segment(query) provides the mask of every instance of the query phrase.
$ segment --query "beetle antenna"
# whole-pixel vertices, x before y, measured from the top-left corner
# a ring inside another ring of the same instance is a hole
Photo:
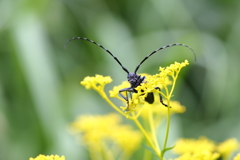
[[[196,61],[196,55],[193,49],[190,47],[184,44],[180,44],[176,43],[174,44],[170,44],[162,47],[154,51],[144,58],[139,64],[136,68],[134,72],[136,74],[137,71],[143,62],[147,60],[150,56],[159,51],[166,48],[174,46],[183,46],[189,48],[192,52],[194,56],[194,60]]]
[[[129,72],[121,63],[111,52],[100,44],[97,43],[87,38],[79,37],[75,37],[73,38],[68,40],[65,44],[65,49],[67,45],[70,41],[77,39],[80,39],[88,41],[98,46],[103,49],[113,57],[122,68],[123,70],[129,74]]]

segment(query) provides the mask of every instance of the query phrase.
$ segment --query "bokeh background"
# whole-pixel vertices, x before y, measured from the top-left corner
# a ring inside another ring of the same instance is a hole
[[[39,154],[54,154],[65,155],[68,160],[79,159],[88,159],[87,151],[77,143],[75,138],[68,132],[68,124],[81,114],[103,114],[115,111],[93,90],[87,90],[78,83],[86,76],[92,76],[99,74],[112,77],[114,81],[108,85],[107,90],[127,79],[126,74],[108,54],[93,44],[82,40],[76,40],[69,43],[66,49],[64,49],[65,42],[72,37],[86,37],[101,44],[114,53],[128,70],[133,71],[137,65],[145,56],[161,46],[173,43],[183,43],[192,47],[197,55],[196,63],[190,50],[184,47],[172,47],[158,52],[141,66],[138,72],[156,74],[159,66],[166,66],[176,61],[189,60],[190,65],[182,70],[173,99],[180,101],[187,109],[184,114],[174,116],[171,128],[171,144],[180,137],[195,138],[204,135],[217,142],[221,142],[228,138],[235,137],[240,140],[240,125],[239,121],[240,109],[239,105],[240,85],[240,53],[240,0],[203,0],[199,1],[185,0],[122,0],[118,1],[104,0],[0,0],[0,160],[25,160],[31,157],[35,157]]]

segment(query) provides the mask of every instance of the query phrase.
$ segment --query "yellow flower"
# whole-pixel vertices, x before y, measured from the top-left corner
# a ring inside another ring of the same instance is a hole
[[[181,139],[177,141],[176,146],[174,149],[175,152],[182,155],[181,157],[188,154],[192,156],[194,154],[204,152],[209,152],[213,154],[216,153],[224,160],[228,160],[231,156],[231,154],[239,148],[239,144],[237,140],[234,138],[229,139],[217,145],[212,141],[208,139],[205,137],[201,137],[198,139]],[[236,155],[236,159],[239,158],[239,160],[240,160],[240,155],[237,157]]]
[[[240,160],[240,153],[238,153],[234,158],[233,160]]]
[[[146,103],[143,105],[143,109],[141,115],[143,118],[147,119],[148,117],[148,110],[151,109],[154,115],[155,116],[160,118],[160,119],[167,116],[168,110],[168,108],[164,106],[159,102],[159,98],[156,98],[158,99],[154,102],[156,103],[150,104]],[[171,109],[171,115],[177,113],[184,113],[186,109],[185,106],[181,105],[180,102],[176,101],[170,101]]]
[[[171,110],[171,114],[176,113],[184,113],[186,110],[185,106],[181,105],[179,101],[171,101],[171,104],[170,102],[172,109]]]
[[[162,88],[162,86],[164,86],[172,84],[172,83],[169,79],[168,77],[163,78],[159,75],[161,74],[157,74],[152,76],[150,75],[145,75],[146,77],[145,83],[143,83],[139,86],[135,88],[138,92],[138,96],[141,96],[145,98],[146,97],[148,93],[153,92],[159,92],[159,90],[155,88],[157,87]]]
[[[83,115],[78,117],[70,126],[71,130],[73,133],[77,134],[81,133],[82,135],[82,137],[85,143],[97,143],[106,138],[110,135],[112,131],[111,130],[120,124],[121,118],[118,114],[109,114],[104,116],[100,115]]]
[[[110,136],[113,141],[126,152],[131,153],[137,149],[140,146],[142,138],[142,134],[138,131],[134,131],[130,126],[126,125],[122,125],[117,128],[116,129]]]
[[[42,155],[41,154],[35,158],[31,158],[28,160],[65,160],[65,157],[63,156],[59,157],[61,156],[56,155],[52,155],[48,156]]]
[[[130,86],[129,82],[125,81],[120,85],[119,86],[115,86],[112,90],[109,91],[110,97],[114,97],[119,99],[123,101],[125,103],[125,107],[119,107],[127,114],[125,115],[129,115],[128,113],[136,111],[136,107],[145,103],[145,97],[151,92],[155,92],[160,94],[169,101],[171,97],[176,81],[179,72],[180,72],[181,68],[189,64],[187,60],[185,60],[185,62],[180,63],[176,62],[168,67],[159,69],[160,73],[152,76],[145,74],[141,74],[141,76],[145,76],[146,77],[145,81],[138,86],[139,87],[133,88],[138,92],[136,93],[129,93],[130,95],[128,99],[128,104],[127,104],[125,99],[120,96],[119,95],[119,90],[130,87]],[[79,82],[87,88],[85,89],[90,89],[92,88],[96,90],[111,106],[119,112],[121,112],[108,98],[104,91],[104,89],[105,85],[112,82],[112,80],[109,76],[105,77],[101,75],[97,75],[94,77],[85,77],[83,81]],[[171,77],[174,82],[174,83],[169,93],[167,85],[169,85],[173,84],[173,82],[168,78]],[[126,98],[127,96],[127,92],[122,92],[122,93]],[[166,90],[168,91],[163,91]]]
[[[169,75],[173,77],[178,75],[175,75],[179,73],[178,72],[182,69],[180,68],[187,66],[185,65],[189,65],[188,61],[186,59],[184,62],[180,63],[176,62],[165,68],[160,67],[159,69],[160,73],[161,78],[162,77],[167,77],[165,76]]]
[[[171,100],[178,76],[179,73],[182,68],[189,64],[187,60],[181,63],[176,62],[168,67],[162,68],[159,69],[160,73],[152,76],[143,74],[140,76],[145,76],[144,82],[135,88],[132,88],[134,93],[121,92],[124,97],[119,96],[119,90],[130,87],[129,82],[125,81],[121,85],[114,87],[110,92],[109,90],[110,97],[114,97],[119,99],[124,102],[125,107],[117,107],[108,97],[104,90],[105,84],[109,83],[113,80],[109,77],[104,77],[100,75],[96,75],[95,77],[87,77],[80,83],[88,89],[92,88],[96,90],[102,97],[105,100],[117,111],[122,115],[134,121],[134,122],[145,137],[148,143],[160,159],[162,159],[166,150],[168,150],[167,145],[168,136],[170,125],[170,115],[174,113],[182,113],[185,111],[185,107],[180,105],[179,102],[172,102]],[[100,116],[80,118],[71,124],[71,128],[79,135],[81,136],[86,145],[93,144],[94,148],[98,148],[98,152],[101,152],[101,147],[95,147],[102,145],[106,141],[112,141],[114,145],[118,145],[118,148],[122,148],[126,155],[126,151],[130,153],[139,146],[141,139],[140,134],[136,131],[132,130],[129,126],[120,124],[119,121],[115,122],[113,118],[104,118]],[[167,117],[166,134],[162,151],[160,149],[155,130],[156,125],[159,121],[159,116]],[[142,112],[143,115],[147,113],[147,119],[150,125],[151,132],[149,135],[138,119]],[[149,93],[157,94],[158,96],[152,104],[148,104],[145,100],[146,96],[150,95]],[[161,96],[161,100],[164,99],[164,103],[160,104],[159,99],[159,93]],[[125,97],[128,97],[128,100],[126,104]],[[145,113],[144,110],[152,108]],[[104,148],[110,143],[105,143]]]
[[[89,76],[84,78],[84,80],[79,83],[86,87],[86,89],[90,89],[92,88],[98,91],[104,88],[105,85],[112,82],[112,80],[110,76],[103,77],[102,75],[97,75],[94,77],[89,77]]]
[[[220,154],[218,153],[213,153],[209,151],[205,150],[206,151],[198,151],[191,153],[189,152],[185,153],[179,157],[174,160],[217,160],[220,156]]]
[[[200,137],[200,138],[196,140],[197,139],[185,139],[183,138],[179,140],[176,142],[176,146],[174,148],[174,152],[179,153],[177,154],[192,153],[200,151],[207,151],[211,152],[215,151],[216,147],[215,143],[214,142],[210,140],[205,137]]]
[[[109,91],[110,97],[118,98],[119,99],[125,102],[126,102],[123,98],[119,96],[119,90],[121,90],[121,89],[130,87],[130,85],[128,81],[123,81],[121,85],[116,86],[115,85],[113,89]],[[125,92],[121,93],[125,96],[126,96]]]
[[[239,144],[237,140],[234,138],[230,138],[232,139],[229,139],[223,142],[218,145],[217,150],[224,158],[225,159],[229,158],[231,154],[239,148]]]
[[[79,135],[80,134],[82,138],[85,143],[85,145],[92,144],[101,148],[102,142],[106,141],[110,141],[117,145],[123,150],[127,152],[131,153],[137,148],[138,148],[141,142],[142,136],[140,132],[138,131],[133,130],[130,125],[126,125],[122,124],[121,123],[122,120],[120,115],[113,113],[112,114],[104,115],[85,115],[78,117],[71,125],[70,123],[70,128],[72,132]]]
[[[185,62],[180,63],[176,62],[165,68],[160,67],[159,69],[160,73],[152,76],[148,75],[146,77],[145,83],[143,83],[139,86],[135,88],[138,92],[138,96],[141,97],[145,98],[149,92],[155,92],[160,94],[164,97],[169,99],[170,101],[171,95],[167,95],[173,93],[168,91],[167,85],[172,85],[173,83],[169,78],[170,76],[172,80],[173,78],[174,83],[176,83],[176,80],[180,71],[182,67],[184,67],[189,64],[187,60],[183,61]],[[173,85],[171,90],[169,91],[173,91],[173,90],[175,86]],[[158,88],[157,90],[156,87],[157,87],[161,89],[161,92]],[[164,90],[166,89],[165,94],[162,90]]]

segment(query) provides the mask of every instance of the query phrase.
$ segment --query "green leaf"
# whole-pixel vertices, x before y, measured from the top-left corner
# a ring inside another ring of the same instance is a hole
[[[175,146],[174,144],[174,146],[163,149],[161,153],[162,157],[164,156],[165,152],[174,148]]]

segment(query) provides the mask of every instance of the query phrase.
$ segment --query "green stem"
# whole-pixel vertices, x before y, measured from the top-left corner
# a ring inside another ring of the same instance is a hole
[[[96,149],[96,145],[89,145],[88,149],[90,158],[92,160],[101,160],[102,158],[102,157],[98,149]]]
[[[131,155],[131,153],[130,155],[127,151],[123,151],[119,157],[118,160],[125,160],[130,159]]]
[[[170,125],[170,100],[174,89],[176,84],[176,80],[178,76],[178,74],[180,70],[176,72],[176,75],[172,75],[173,79],[173,83],[169,94],[167,87],[165,87],[166,91],[167,99],[168,111],[167,118],[166,133],[164,142],[164,146],[162,156],[164,156],[165,151],[167,148],[167,144],[169,135]]]
[[[181,70],[177,71],[175,76],[173,75],[172,74],[173,80],[173,82],[171,90],[169,96],[169,100],[171,97],[176,84],[176,80],[180,71]]]
[[[102,145],[101,143],[103,153],[105,156],[105,158],[103,159],[108,160],[114,160],[115,159],[111,151],[107,146],[104,141],[103,143],[102,141]]]
[[[170,104],[169,101],[170,103],[169,99],[167,105],[168,103],[168,109],[167,120],[166,133],[164,142],[164,146],[163,151],[167,148],[167,143],[169,135],[170,125],[170,106],[169,108]]]
[[[160,159],[162,159],[161,154],[162,153],[158,150],[157,149],[153,143],[149,136],[140,123],[137,118],[134,118],[132,119],[143,134],[154,151]]]
[[[152,156],[151,152],[148,150],[144,150],[143,160],[150,160]]]
[[[129,115],[127,115],[121,110],[113,103],[112,102],[107,96],[104,91],[98,91],[100,95],[101,95],[103,99],[107,101],[115,110],[124,116],[126,117]],[[130,116],[129,118],[131,119]]]
[[[155,145],[157,150],[160,151],[160,149],[157,139],[155,127],[153,119],[153,116],[152,107],[150,107],[148,112],[149,116],[148,114],[150,126],[152,135],[153,142]]]

